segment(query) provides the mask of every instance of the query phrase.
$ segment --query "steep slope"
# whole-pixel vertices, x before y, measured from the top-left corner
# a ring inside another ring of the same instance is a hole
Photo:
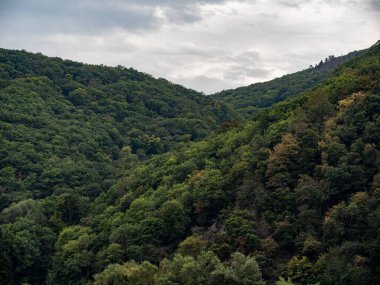
[[[24,223],[25,231],[31,231],[31,236],[24,232],[19,236],[20,243],[13,247],[1,247],[0,284],[19,284],[19,273],[29,277],[33,284],[43,282],[50,264],[49,257],[58,233],[63,225],[79,223],[82,218],[87,215],[90,202],[113,185],[121,170],[130,169],[139,161],[202,138],[219,129],[222,123],[235,117],[228,108],[212,99],[162,79],[155,79],[149,75],[119,66],[115,68],[85,64],[19,51],[0,49],[0,207],[2,224],[11,224],[20,216],[27,215],[43,204],[43,214],[37,218],[39,225]],[[18,259],[4,260],[5,251],[19,252]],[[9,269],[9,264],[25,263],[33,264],[18,270]],[[40,259],[36,262],[29,251],[38,252]],[[4,274],[12,273],[15,279],[3,279]],[[39,246],[32,239],[45,239]],[[6,232],[2,232],[4,240],[7,240]]]
[[[255,257],[262,270],[263,278],[271,283],[281,275],[288,277],[297,284],[377,284],[379,280],[380,245],[378,235],[380,224],[379,176],[380,164],[380,50],[377,44],[363,55],[341,66],[333,77],[316,89],[274,106],[257,116],[257,120],[247,125],[217,134],[184,150],[156,157],[138,166],[131,174],[124,177],[107,193],[98,198],[92,208],[93,215],[78,228],[69,227],[70,236],[65,243],[80,242],[81,230],[94,238],[84,248],[95,254],[98,268],[104,268],[109,263],[120,263],[129,260],[158,262],[172,253],[177,253],[171,261],[165,260],[157,267],[146,262],[141,265],[130,262],[116,268],[112,266],[96,277],[96,284],[106,284],[115,277],[127,282],[149,270],[156,280],[165,280],[169,283],[192,284],[186,276],[194,271],[200,279],[195,284],[261,284],[260,278],[244,283],[233,267],[235,257],[229,262],[230,254],[236,251]],[[56,284],[63,284],[71,279],[64,271],[62,256],[74,258],[76,251],[68,252],[63,246],[53,259]],[[216,258],[210,266],[201,263],[203,251],[216,255],[219,260],[227,260],[222,270]],[[257,276],[254,261],[248,270],[242,257],[241,266],[247,270],[244,276]],[[90,268],[83,266],[82,271],[87,273]]]
[[[42,198],[54,193],[71,192],[93,198],[111,185],[118,167],[128,167],[140,159],[144,159],[154,154],[165,152],[175,146],[205,137],[211,132],[218,129],[221,123],[234,117],[228,108],[208,97],[161,79],[155,79],[150,76],[131,69],[120,67],[115,68],[83,64],[20,51],[13,51],[0,49],[0,138],[0,210],[14,202],[27,198]]]
[[[311,90],[328,78],[339,65],[363,53],[365,51],[355,51],[343,56],[338,57],[330,56],[316,65],[305,70],[283,76],[267,82],[252,84],[248,86],[235,89],[227,90],[211,95],[214,98],[231,106],[244,117],[251,118],[252,114],[256,113],[259,109],[268,107],[276,103],[295,96],[304,92]]]
[[[92,114],[86,114],[82,111],[78,110],[68,101],[59,92],[52,82],[45,77],[28,77],[14,79],[4,88],[0,90],[0,100],[1,104],[0,117],[0,153],[1,159],[0,164],[1,210],[12,201],[17,201],[22,198],[39,198],[48,196],[54,192],[73,191],[78,194],[95,197],[101,190],[107,189],[109,185],[106,180],[114,176],[114,172],[112,163],[113,153],[118,152],[123,143],[121,136],[110,120],[105,120]]]
[[[123,175],[90,205],[86,197],[70,194],[51,196],[41,200],[25,199],[6,208],[0,215],[3,223],[0,227],[0,284],[17,284],[24,282],[35,284],[188,284],[263,284],[263,278],[269,285],[282,275],[298,284],[379,284],[380,243],[378,233],[380,226],[380,113],[380,45],[377,44],[359,56],[339,67],[332,76],[317,88],[275,105],[256,114],[255,121],[239,126],[230,124],[203,140],[156,155],[125,170]],[[87,110],[69,104],[69,108],[80,109],[85,114]]]
[[[36,77],[45,76],[49,79],[60,94],[79,111],[111,121],[124,138],[128,138],[126,144],[130,146],[133,153],[140,154],[141,156],[164,152],[170,149],[172,142],[182,142],[205,137],[212,130],[216,130],[223,121],[234,119],[231,113],[225,106],[192,90],[171,83],[163,79],[157,79],[133,69],[120,66],[115,68],[111,67],[84,64],[56,58],[51,58],[38,54],[0,49],[0,87],[5,87],[10,84],[14,84],[12,80],[25,77]]]

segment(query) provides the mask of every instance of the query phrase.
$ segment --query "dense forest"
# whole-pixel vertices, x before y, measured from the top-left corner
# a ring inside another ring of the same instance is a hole
[[[336,68],[341,64],[365,52],[366,51],[355,51],[343,56],[336,57],[331,55],[314,66],[310,65],[310,67],[304,70],[292,74],[288,74],[270,81],[261,83],[257,83],[247,86],[229,90],[225,90],[212,95],[218,100],[226,103],[232,106],[243,117],[251,119],[258,110],[268,107],[276,103],[295,96],[304,92],[311,90],[327,79]]]
[[[54,193],[79,195],[93,199],[110,187],[118,173],[118,169],[129,168],[138,161],[146,159],[155,154],[164,153],[174,147],[187,144],[192,141],[204,138],[213,130],[220,128],[221,123],[235,118],[232,111],[226,106],[196,92],[130,69],[87,65],[41,55],[2,49],[0,53],[0,125],[1,129],[0,152],[1,161],[0,180],[0,211],[7,207],[13,202],[18,202],[29,198],[34,199],[44,198]]]
[[[367,50],[354,53],[330,67],[320,65],[295,74],[245,89],[230,90],[223,95],[206,96],[128,68],[87,65],[20,51],[0,50],[0,223],[0,284],[94,284],[98,285],[229,284],[380,284],[380,41]],[[278,99],[278,90],[286,87],[289,93]]]

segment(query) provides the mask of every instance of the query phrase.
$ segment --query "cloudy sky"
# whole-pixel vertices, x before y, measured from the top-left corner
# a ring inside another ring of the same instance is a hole
[[[366,48],[380,39],[380,0],[247,0],[200,0],[196,1],[182,0],[7,0],[0,0],[0,48],[21,49],[88,63],[133,67],[139,70],[209,94],[218,91],[267,80],[306,68],[331,54],[338,56],[356,50]]]

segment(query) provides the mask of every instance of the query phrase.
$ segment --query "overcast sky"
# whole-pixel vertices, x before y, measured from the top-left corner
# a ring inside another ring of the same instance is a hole
[[[0,48],[21,49],[88,63],[128,66],[209,94],[217,91],[269,80],[279,76],[306,68],[331,54],[338,56],[352,51],[366,48],[380,39],[380,0],[275,0],[271,1],[257,0],[202,0],[196,1],[182,0],[0,0]]]

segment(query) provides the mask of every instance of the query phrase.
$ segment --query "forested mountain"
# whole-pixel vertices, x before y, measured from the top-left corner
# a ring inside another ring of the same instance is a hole
[[[88,81],[76,81],[73,71],[69,80],[84,85],[67,91],[56,72],[42,74],[39,67],[22,69],[29,58],[40,57],[43,62],[67,66],[78,64],[20,52],[1,51],[23,58],[23,64],[17,65],[15,59],[2,58],[1,123],[1,188],[2,205],[0,233],[0,284],[7,284],[211,284],[380,284],[380,266],[380,47],[379,43],[340,66],[318,87],[256,112],[253,120],[237,123],[228,108],[196,93],[128,69],[78,65],[83,70],[99,70],[125,74],[124,88],[143,86],[145,103],[156,95],[148,86],[158,86],[167,91],[158,96],[162,102],[168,93],[177,98],[174,90],[185,93],[181,99],[192,103],[185,109],[207,123],[202,129],[206,138],[190,143],[178,142],[159,151],[149,152],[146,147],[132,148],[133,131],[122,129],[124,119],[130,122],[129,114],[118,120],[118,110],[135,110],[131,102],[120,103],[129,93],[122,88],[113,91],[116,83],[102,81],[94,86]],[[155,122],[156,117],[145,114],[146,125]],[[155,128],[139,128],[150,137]],[[141,75],[145,80],[130,79],[134,73]],[[189,119],[190,114],[178,112],[178,117]],[[145,110],[150,109],[143,103],[135,105]],[[183,126],[179,124],[173,128],[180,132]],[[107,97],[95,97],[99,91]],[[91,71],[87,78],[97,77]],[[168,137],[175,137],[175,133],[169,131]]]
[[[113,125],[117,134],[113,134],[127,140],[123,144],[129,146],[132,152],[143,157],[168,151],[175,142],[185,142],[206,137],[210,131],[218,128],[222,122],[235,118],[225,105],[216,102],[209,97],[203,96],[199,93],[171,83],[163,79],[157,79],[133,69],[119,66],[117,68],[84,64],[58,58],[51,58],[38,54],[0,49],[0,86],[4,93],[10,93],[14,91],[6,89],[16,86],[34,89],[34,85],[50,87],[60,94],[45,91],[46,96],[63,100],[72,110],[62,113],[81,113],[91,120],[96,117]],[[44,99],[45,104],[56,104]],[[40,82],[35,84],[34,80]]]
[[[30,198],[42,198],[53,194],[78,195],[93,198],[110,186],[120,167],[129,167],[139,160],[144,159],[154,154],[166,152],[173,147],[206,137],[212,130],[217,130],[224,121],[230,120],[234,117],[227,107],[194,91],[186,89],[162,79],[155,79],[150,76],[131,69],[89,65],[18,51],[0,49],[0,158],[0,210],[15,202]]]
[[[302,93],[313,89],[329,77],[336,69],[339,65],[365,52],[366,51],[355,51],[343,56],[335,57],[331,55],[314,66],[311,66],[307,69],[291,74],[286,75],[266,82],[252,84],[248,86],[227,90],[211,95],[216,99],[230,105],[244,117],[251,118],[259,109],[269,107],[274,104]]]

